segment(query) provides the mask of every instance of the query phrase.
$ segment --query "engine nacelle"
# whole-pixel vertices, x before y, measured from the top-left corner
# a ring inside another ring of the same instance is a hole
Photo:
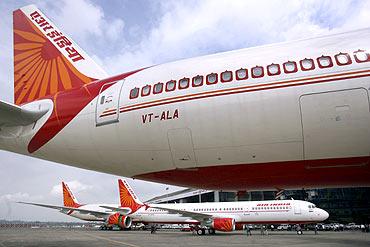
[[[109,216],[109,217],[106,222],[108,226],[109,225],[116,225],[122,228],[123,229],[130,228],[132,223],[132,219],[130,217],[123,215],[120,214],[120,213],[116,213],[114,214]]]
[[[211,226],[213,229],[220,231],[228,232],[230,231],[234,231],[235,229],[235,219],[231,218],[215,218],[212,223]]]

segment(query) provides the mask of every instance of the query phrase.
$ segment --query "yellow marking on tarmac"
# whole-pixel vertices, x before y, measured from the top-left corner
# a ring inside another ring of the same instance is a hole
[[[128,242],[119,241],[103,237],[99,236],[98,236],[91,234],[84,232],[86,233],[81,233],[98,239],[100,239],[105,240],[109,242],[114,243],[121,245],[133,247],[141,247],[139,246],[134,244],[126,243]]]

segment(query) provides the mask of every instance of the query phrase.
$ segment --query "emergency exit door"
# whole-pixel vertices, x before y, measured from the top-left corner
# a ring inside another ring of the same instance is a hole
[[[305,159],[308,160],[333,157],[353,157],[368,156],[370,151],[370,123],[369,98],[367,90],[363,88],[354,89],[319,93],[304,95],[300,98],[301,112],[302,121]]]
[[[123,80],[116,82],[110,82],[103,85],[100,90],[99,96],[97,97],[96,114],[96,126],[100,126],[108,124],[115,123],[119,121],[119,99],[122,86],[124,81]]]
[[[168,131],[168,139],[172,157],[173,163],[175,167],[180,169],[196,167],[195,153],[194,152],[192,137],[190,129],[185,128],[183,129],[173,129]]]

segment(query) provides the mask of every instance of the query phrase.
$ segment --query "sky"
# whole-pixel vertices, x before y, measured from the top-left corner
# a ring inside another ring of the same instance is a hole
[[[62,30],[66,33],[111,75],[117,74],[134,69],[175,60],[237,49],[357,29],[370,26],[370,0],[337,1],[311,0],[300,1],[296,0],[228,0],[130,0],[64,0],[54,1],[2,0],[0,4],[0,13],[2,17],[0,24],[0,100],[13,102],[13,78],[12,11],[29,4],[35,4]],[[28,201],[58,205],[62,204],[61,180],[67,182],[77,198],[81,203],[118,203],[118,195],[117,176],[94,172],[2,151],[0,151],[0,219],[13,220],[71,221],[74,219],[55,210],[17,204],[13,201]],[[176,187],[135,180],[128,181],[142,200],[180,189]]]

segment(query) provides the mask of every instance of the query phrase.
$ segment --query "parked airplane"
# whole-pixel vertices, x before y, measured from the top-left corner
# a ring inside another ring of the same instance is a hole
[[[131,217],[126,215],[131,211],[129,210],[122,209],[119,211],[124,213],[124,214],[105,209],[104,210],[104,206],[114,207],[118,207],[120,205],[112,204],[80,204],[74,196],[71,191],[66,184],[62,181],[64,206],[59,206],[46,204],[25,202],[17,202],[19,203],[32,205],[55,209],[59,210],[61,213],[77,218],[81,220],[90,221],[94,221],[103,222],[102,229],[112,229],[114,225],[118,226],[122,229],[126,229],[131,227],[132,221]]]
[[[156,204],[143,204],[135,194],[133,190],[125,180],[119,180],[119,186],[121,207],[115,207],[102,205],[102,208],[109,209],[118,213],[130,210],[128,216],[132,218],[134,222],[151,223],[180,224],[187,224],[194,225],[198,235],[204,235],[207,229],[210,234],[214,234],[217,231],[226,231],[242,230],[245,224],[279,224],[283,223],[294,224],[314,223],[325,220],[330,216],[325,210],[318,208],[312,203],[298,200],[253,201],[201,203]]]
[[[14,104],[0,102],[0,147],[6,150],[82,168],[147,180],[195,188],[239,190],[353,186],[370,186],[370,113],[369,109],[370,67],[369,39],[370,29],[366,29],[334,35],[239,50],[183,60],[140,69],[110,77],[70,38],[63,33],[33,4],[14,11]]]

